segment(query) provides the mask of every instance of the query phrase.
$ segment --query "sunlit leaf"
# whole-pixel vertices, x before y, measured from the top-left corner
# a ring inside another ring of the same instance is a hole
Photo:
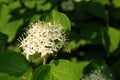
[[[35,78],[32,80],[79,80],[79,77],[77,67],[72,63],[68,61],[64,60],[58,60],[56,61],[52,61],[49,65],[45,65],[41,66],[37,69],[36,68],[35,73],[33,77]]]
[[[4,26],[0,28],[2,30],[0,31],[8,35],[8,41],[10,42],[15,38],[18,28],[22,25],[23,21],[22,19],[20,20],[13,21],[5,24],[4,25]]]
[[[32,69],[29,69],[20,77],[24,80],[31,80],[32,78]]]
[[[106,50],[108,53],[112,53],[118,48],[120,41],[120,36],[119,38],[120,34],[119,30],[116,29],[112,27],[109,27],[105,29],[103,35],[103,45],[105,46]]]
[[[6,26],[3,25],[6,24],[11,17],[12,16],[8,13],[10,12],[9,9],[8,5],[2,4],[0,10],[0,23],[1,21],[0,28],[0,32],[2,28]]]
[[[13,0],[0,0],[0,3],[8,3],[13,2]]]
[[[76,65],[66,60],[56,60],[58,61],[53,61],[50,63],[51,67],[51,74],[52,72],[51,76],[55,76],[50,79],[53,80],[58,80],[62,79],[63,80],[68,80],[66,79],[71,80],[79,80],[79,76],[78,73],[77,66],[74,66]]]
[[[42,10],[42,11],[50,10],[52,6],[51,3],[44,3],[42,2],[42,3],[39,1],[36,4],[37,4],[37,9],[38,11]],[[42,0],[41,0],[42,1]],[[43,1],[44,1],[44,0]],[[41,4],[41,5],[40,5]]]
[[[34,1],[26,0],[24,2],[24,5],[29,8],[34,8],[36,3],[36,1],[32,0]]]
[[[36,14],[32,16],[30,20],[30,23],[32,23],[38,20],[39,20],[41,15],[39,14],[40,15]]]
[[[113,4],[117,7],[120,7],[120,0],[112,0]]]
[[[19,78],[14,76],[11,76],[5,73],[0,73],[0,80],[21,80],[19,76]]]
[[[14,2],[14,4],[8,5],[3,4],[0,12],[1,12],[0,15],[0,22],[1,22],[0,26],[0,30],[3,34],[4,33],[8,35],[8,41],[11,42],[15,37],[17,33],[18,28],[23,24],[23,19],[15,20],[16,21],[11,21],[10,18],[15,17],[10,14],[10,10],[15,9],[16,6],[17,8],[17,6]],[[19,3],[18,2],[18,4],[19,4]],[[18,6],[18,7],[19,7],[20,6]]]
[[[83,74],[84,72],[84,70],[86,67],[91,61],[81,61],[77,63],[79,71],[80,78],[81,77],[85,74]]]
[[[8,7],[9,5],[9,10],[13,10],[18,8],[22,6],[21,5],[19,1],[14,1],[10,3],[9,3]]]

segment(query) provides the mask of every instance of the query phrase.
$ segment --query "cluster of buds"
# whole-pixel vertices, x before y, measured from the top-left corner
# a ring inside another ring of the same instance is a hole
[[[28,59],[30,55],[34,55],[36,53],[41,53],[41,57],[43,57],[47,55],[48,54],[54,53],[58,51],[61,47],[62,49],[62,45],[63,47],[66,41],[66,36],[64,31],[63,30],[63,26],[60,24],[55,22],[51,23],[53,22],[46,22],[38,21],[30,25],[28,30],[26,31],[25,36],[27,36],[20,41],[20,46],[23,50],[23,54],[25,54],[27,59]]]

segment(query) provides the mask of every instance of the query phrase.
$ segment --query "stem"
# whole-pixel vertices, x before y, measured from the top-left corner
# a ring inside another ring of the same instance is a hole
[[[47,58],[45,56],[43,59],[43,65],[46,65]]]

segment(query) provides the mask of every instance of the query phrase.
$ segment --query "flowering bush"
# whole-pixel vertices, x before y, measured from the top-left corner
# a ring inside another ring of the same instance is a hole
[[[120,71],[119,67],[120,65],[119,60],[120,62],[120,23],[119,25],[120,19],[120,0],[1,0],[0,3],[0,80],[119,80]]]

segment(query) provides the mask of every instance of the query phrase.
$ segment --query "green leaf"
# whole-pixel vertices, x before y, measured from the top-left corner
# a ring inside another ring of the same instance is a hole
[[[9,6],[4,4],[3,3],[0,7],[1,7],[0,10],[0,23],[1,21],[0,28],[0,32],[2,28],[7,27],[5,25],[11,17],[12,16],[8,13],[11,12],[9,10]]]
[[[8,42],[10,42],[15,38],[16,34],[16,33],[18,29],[23,23],[23,19],[15,20],[13,20],[15,21],[9,20],[14,17],[15,16],[13,16],[9,13],[11,13],[11,10],[15,9],[20,7],[20,3],[18,2],[11,2],[13,3],[9,3],[9,5],[2,4],[1,6],[0,13],[1,11],[0,16],[0,22],[1,22],[0,26],[0,30],[3,34],[4,33],[8,35]]]
[[[120,0],[112,0],[113,4],[117,7],[120,7]]]
[[[25,0],[24,3],[25,6],[29,8],[34,8],[36,3],[36,1]]]
[[[51,3],[46,2],[42,2],[46,0],[41,0],[41,2],[39,1],[35,4],[37,4],[37,11],[41,11],[39,10],[45,11],[50,10],[52,6]],[[40,6],[40,4],[41,4],[41,5]]]
[[[48,21],[53,22],[57,22],[61,24],[63,26],[66,33],[67,34],[69,35],[71,28],[70,20],[68,18],[65,14],[54,10],[53,11],[43,14],[40,19],[43,21],[50,22]]]
[[[8,35],[8,42],[10,42],[15,38],[16,34],[16,33],[18,29],[23,23],[23,19],[15,20],[13,22],[12,18],[14,17],[15,19],[14,15],[11,15],[13,9],[13,12],[15,8],[16,9],[20,7],[21,7],[20,2],[18,1],[14,1],[16,2],[12,2],[7,5],[6,4],[2,4],[1,6],[0,13],[1,11],[0,16],[0,22],[1,22],[0,26],[0,30],[3,34],[4,33]]]
[[[77,63],[79,71],[80,78],[81,77],[85,74],[83,74],[84,72],[84,70],[86,67],[91,61],[81,61]]]
[[[68,43],[68,48],[70,48],[70,50],[74,50],[78,48],[78,44],[74,41],[76,40],[73,40]]]
[[[103,45],[105,46],[106,50],[108,53],[112,53],[118,48],[120,41],[120,34],[119,30],[116,29],[112,27],[108,27],[104,30],[103,37]]]
[[[51,67],[51,72],[52,74],[50,75],[55,77],[51,78],[51,80],[79,80],[78,69],[77,71],[77,66],[74,66],[76,65],[66,60],[55,60],[57,61],[53,61],[50,63]]]
[[[11,76],[5,73],[0,73],[0,80],[21,80],[19,76],[19,78],[14,76]]]
[[[33,67],[34,65],[34,67],[39,65],[41,63],[42,57],[41,59],[41,54],[39,53],[35,53],[37,54],[31,55],[29,56],[29,60],[32,64]]]
[[[21,76],[22,80],[32,80],[32,69],[29,69]]]
[[[10,11],[21,7],[21,5],[20,1],[14,1],[10,3],[9,4],[8,6]]]
[[[9,3],[13,1],[14,0],[0,0],[0,3]]]
[[[18,28],[22,25],[23,21],[22,19],[14,21],[4,24],[4,26],[0,27],[1,32],[2,32],[8,35],[8,42],[10,42],[15,38]]]
[[[30,66],[24,56],[19,53],[15,52],[11,52],[13,51],[9,52],[11,51],[4,53],[0,54],[0,72],[6,73],[10,75],[19,76],[20,76],[24,73],[29,69],[30,69]]]
[[[32,23],[40,19],[41,15],[40,14],[38,15],[39,14],[34,14],[31,18],[29,22],[30,23]]]
[[[50,68],[52,68],[48,65],[42,65],[36,69],[33,76],[33,80],[51,80],[49,79],[44,78],[47,76],[50,71]]]
[[[20,44],[19,45],[17,41],[16,44],[12,45],[9,45],[7,48],[7,50],[11,50],[16,52],[20,52],[21,51]]]
[[[33,77],[33,80],[79,80],[79,77],[77,67],[72,63],[66,60],[55,60],[57,61],[53,61],[48,65],[43,65],[36,69]]]
[[[71,51],[77,49],[78,48],[80,44],[79,43],[79,37],[75,31],[71,31],[70,40],[68,44],[68,47]]]
[[[38,12],[39,11],[41,11],[39,10],[45,11],[50,9],[52,5],[49,3],[48,3],[44,0],[37,1],[37,0],[36,1],[34,0],[35,1],[27,0],[25,1],[24,2],[25,6],[29,8],[36,8]]]

